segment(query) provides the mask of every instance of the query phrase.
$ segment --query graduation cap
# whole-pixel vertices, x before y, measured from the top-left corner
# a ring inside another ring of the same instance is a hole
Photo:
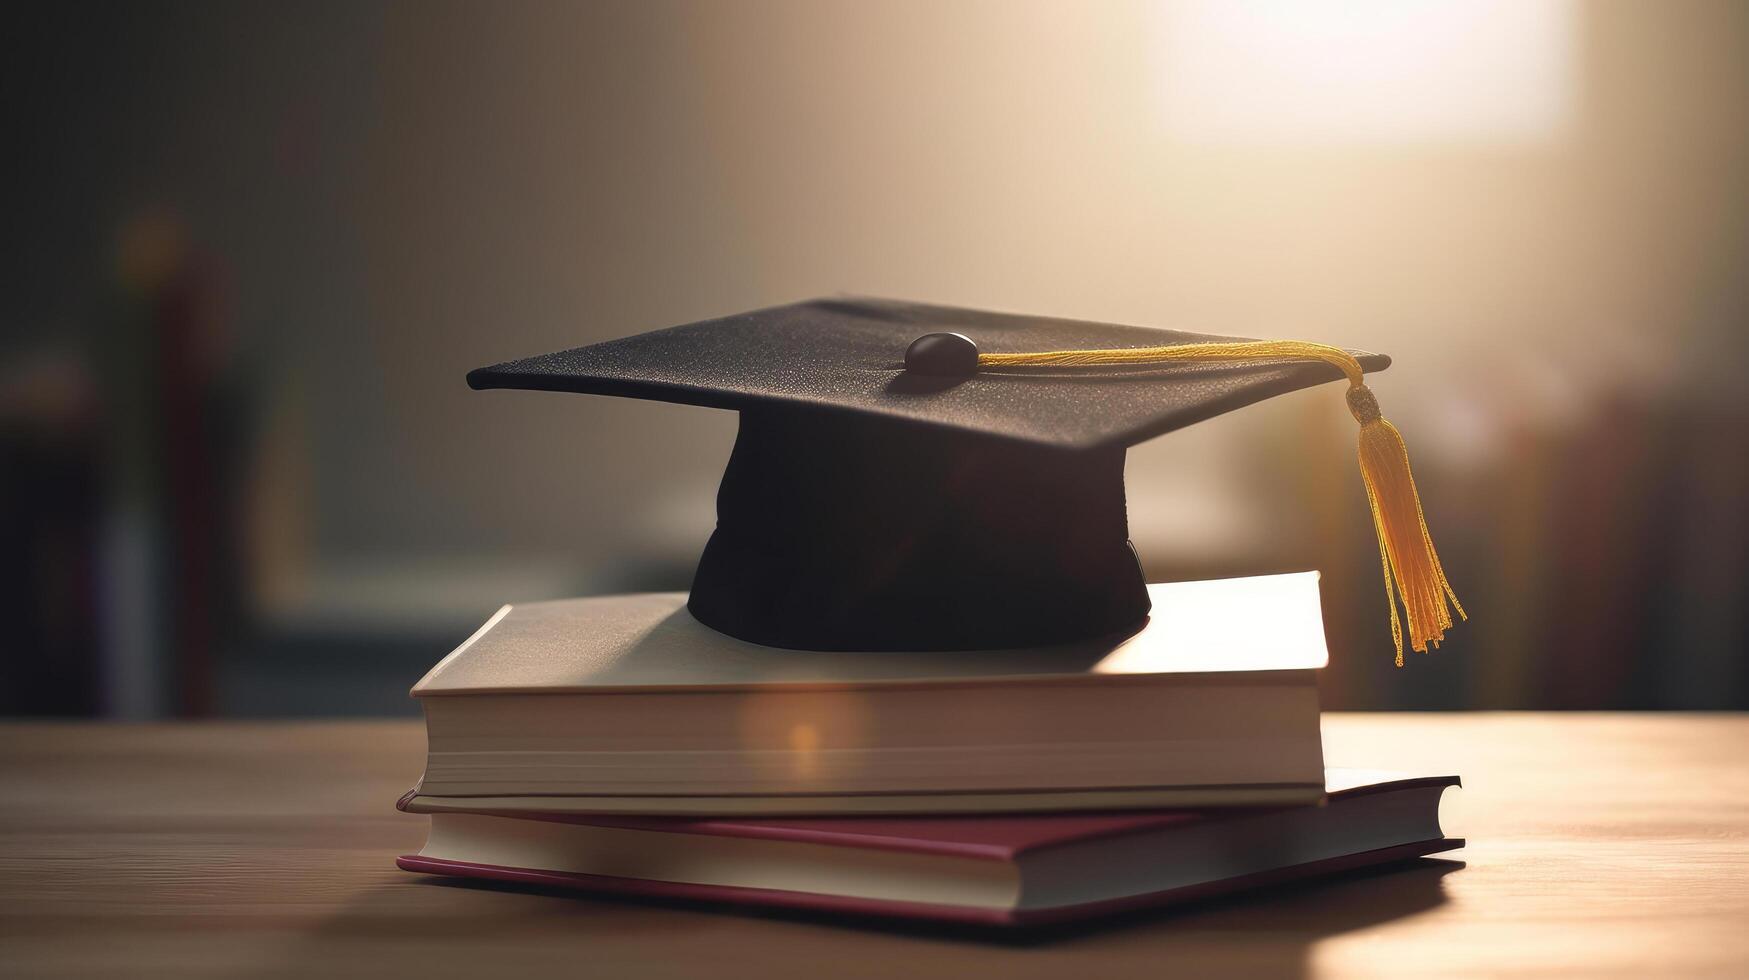
[[[720,318],[478,369],[467,375],[470,386],[603,394],[736,410],[741,427],[717,497],[718,523],[699,562],[687,606],[696,619],[730,636],[770,646],[834,651],[961,650],[1035,646],[1132,632],[1145,622],[1150,607],[1141,569],[1128,537],[1122,472],[1127,446],[1291,390],[1349,377],[1349,406],[1362,425],[1361,458],[1390,593],[1402,595],[1413,648],[1439,643],[1456,602],[1432,549],[1399,436],[1382,418],[1361,376],[1390,364],[1386,356],[1298,342],[1264,341],[873,299],[821,299]],[[1401,631],[1392,597],[1392,624],[1401,664]]]

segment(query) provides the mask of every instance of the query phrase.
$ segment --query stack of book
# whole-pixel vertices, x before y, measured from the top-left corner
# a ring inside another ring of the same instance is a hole
[[[625,893],[998,925],[1062,921],[1433,853],[1462,845],[1440,831],[1439,798],[1457,779],[1324,769],[1315,674],[1327,661],[1315,572],[1149,587],[1153,617],[1129,638],[1009,651],[868,654],[788,651],[738,641],[696,622],[680,594],[631,595],[506,606],[413,688],[427,715],[429,753],[424,776],[398,805],[432,820],[425,848],[397,862],[411,871]]]

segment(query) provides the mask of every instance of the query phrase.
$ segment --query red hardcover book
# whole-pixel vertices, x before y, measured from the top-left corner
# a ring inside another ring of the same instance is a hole
[[[403,870],[613,893],[999,926],[1064,922],[1129,909],[1173,904],[1277,882],[1405,859],[1461,847],[1463,840],[1444,836],[1439,820],[1439,799],[1458,777],[1416,777],[1331,769],[1326,804],[1263,810],[1186,810],[900,818],[694,819],[448,812],[432,814],[432,833],[421,853],[397,859]]]

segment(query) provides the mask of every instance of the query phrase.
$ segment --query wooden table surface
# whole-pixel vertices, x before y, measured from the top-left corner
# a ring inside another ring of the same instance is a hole
[[[421,845],[424,819],[396,813],[390,805],[421,768],[423,732],[416,723],[0,724],[0,976],[512,976],[521,971],[607,977],[945,976],[980,977],[1369,975],[1749,976],[1749,717],[1680,715],[1327,715],[1326,746],[1330,764],[1461,773],[1466,782],[1459,828],[1472,844],[1451,856],[1072,931],[1007,941],[962,932],[856,926],[827,920],[619,902],[447,882],[398,872],[391,859]]]

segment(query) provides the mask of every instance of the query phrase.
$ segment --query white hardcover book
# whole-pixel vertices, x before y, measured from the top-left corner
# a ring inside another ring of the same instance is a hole
[[[506,606],[413,688],[428,718],[429,753],[425,775],[404,805],[415,812],[469,811],[749,815],[759,814],[935,813],[1268,804],[1316,801],[1324,791],[1315,672],[1328,662],[1315,572],[1149,586],[1154,612],[1143,628],[1128,637],[1029,649],[930,653],[812,652],[765,647],[732,639],[695,621],[680,593],[610,596]]]

